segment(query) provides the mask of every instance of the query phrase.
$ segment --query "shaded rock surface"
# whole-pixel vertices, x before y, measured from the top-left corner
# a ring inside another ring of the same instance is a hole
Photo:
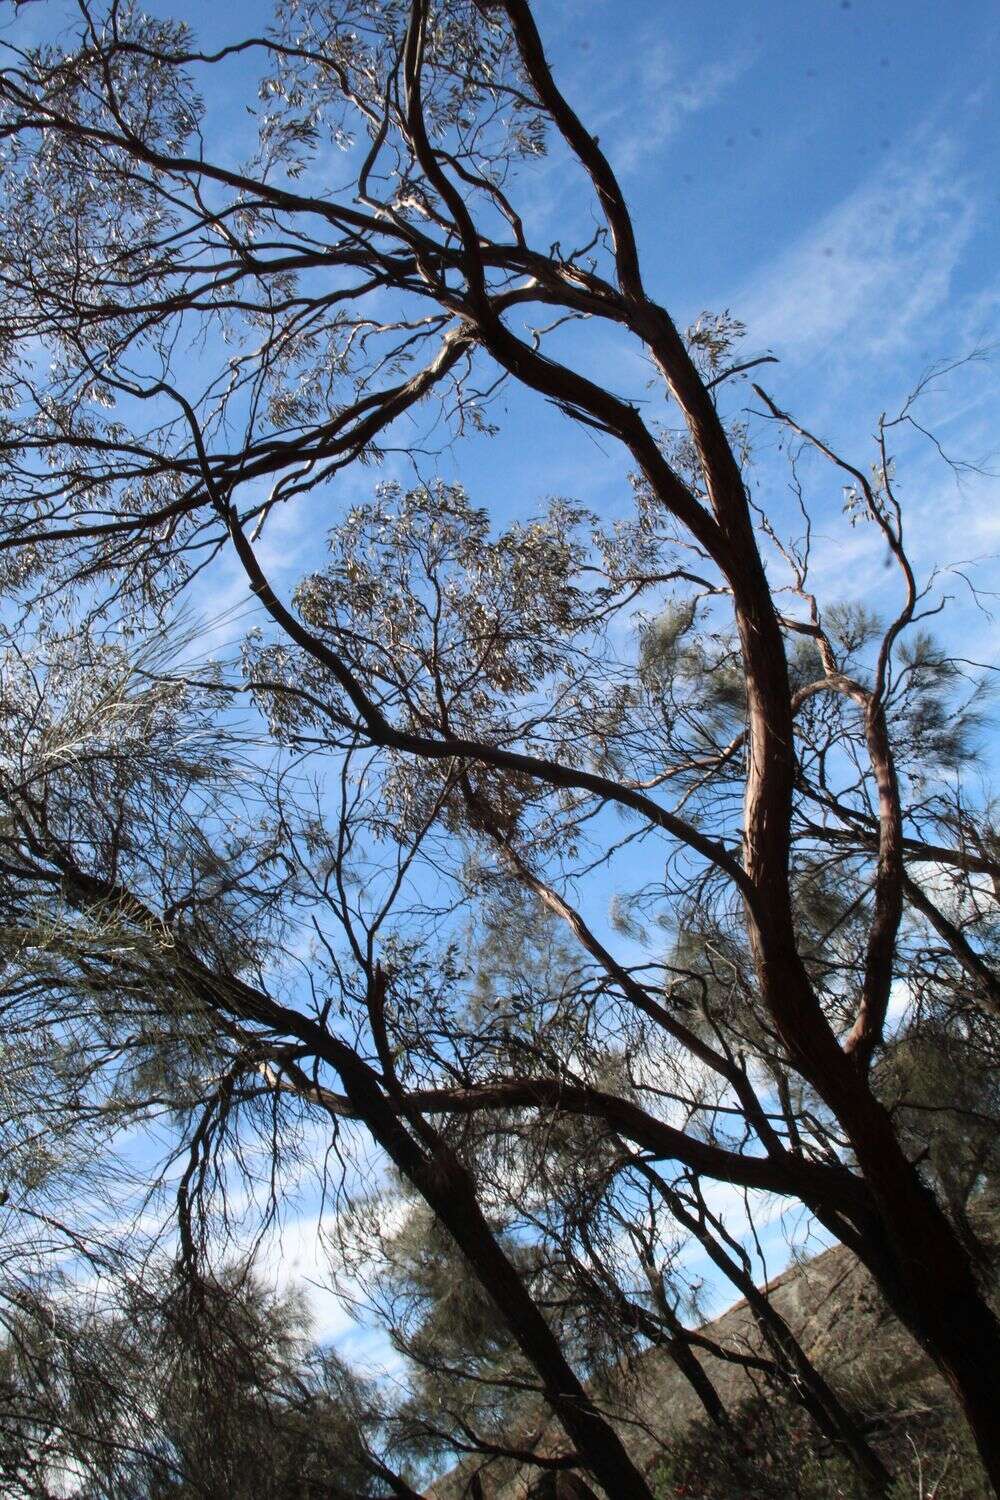
[[[859,1392],[865,1410],[877,1412],[890,1406],[903,1388],[909,1401],[945,1399],[941,1383],[917,1345],[888,1312],[867,1273],[844,1247],[836,1246],[807,1261],[796,1263],[767,1284],[768,1295],[807,1353],[835,1386]],[[621,1366],[603,1400],[631,1453],[644,1471],[653,1472],[672,1436],[705,1413],[692,1388],[664,1350],[648,1349]],[[577,1496],[569,1486],[569,1476],[499,1461],[489,1465],[478,1459],[464,1462],[438,1480],[427,1492],[431,1500],[454,1500],[482,1496],[482,1500],[562,1500]],[[742,1299],[698,1331],[724,1350],[734,1354],[764,1355],[767,1351],[747,1303]],[[762,1389],[761,1374],[699,1349],[697,1355],[729,1411]],[[565,1439],[557,1423],[547,1424],[535,1451],[551,1457],[565,1450]]]

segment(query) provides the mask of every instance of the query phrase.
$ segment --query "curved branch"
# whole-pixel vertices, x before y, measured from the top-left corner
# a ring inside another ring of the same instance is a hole
[[[559,1079],[525,1079],[511,1076],[464,1088],[416,1089],[403,1096],[408,1107],[427,1115],[472,1115],[509,1110],[544,1110],[577,1116],[601,1123],[648,1154],[648,1160],[677,1161],[693,1172],[733,1185],[826,1204],[851,1216],[868,1209],[868,1196],[863,1182],[845,1168],[814,1163],[787,1153],[779,1158],[745,1156],[701,1140],[655,1118],[630,1101],[589,1086],[571,1084]],[[292,1070],[282,1061],[280,1071],[288,1078],[286,1083],[269,1066],[264,1073],[271,1085],[287,1088],[341,1118],[357,1118],[351,1099],[315,1084],[299,1069]]]
[[[862,710],[869,756],[878,794],[878,858],[874,889],[874,912],[867,940],[862,992],[856,1020],[843,1042],[844,1051],[854,1057],[860,1069],[866,1069],[882,1037],[892,984],[896,943],[903,910],[903,887],[904,873],[901,800],[893,753],[881,697],[850,678],[837,672],[809,685],[796,695],[796,708],[809,697],[828,690],[853,700]]]
[[[267,580],[231,506],[226,506],[226,516],[234,547],[250,582],[251,590],[282,630],[310,656],[328,670],[350,700],[373,744],[432,760],[464,759],[529,776],[556,787],[585,791],[605,800],[629,807],[701,855],[729,877],[749,900],[754,894],[741,865],[725,847],[641,793],[598,774],[446,733],[435,739],[398,728],[392,725],[341,658],[299,621],[278,598]]]

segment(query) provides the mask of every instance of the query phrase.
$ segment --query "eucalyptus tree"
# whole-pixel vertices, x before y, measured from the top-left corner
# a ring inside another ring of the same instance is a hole
[[[740,324],[723,314],[681,331],[648,284],[632,218],[614,167],[553,76],[528,0],[278,0],[272,30],[205,53],[185,23],[82,0],[70,31],[37,48],[6,45],[0,84],[3,565],[8,617],[29,632],[5,659],[2,857],[7,1045],[24,1050],[15,1077],[34,1089],[7,1212],[35,1213],[33,1193],[73,1202],[74,1171],[89,1173],[121,1121],[175,1120],[185,1155],[173,1182],[180,1264],[200,1275],[221,1232],[232,1171],[255,1178],[244,1132],[293,1159],[309,1121],[323,1120],[339,1154],[373,1141],[462,1252],[567,1436],[569,1456],[613,1495],[649,1490],[585,1376],[588,1345],[554,1315],[514,1247],[525,1236],[605,1295],[600,1321],[665,1311],[654,1274],[675,1222],[711,1237],[705,1183],[797,1201],[858,1256],[960,1399],[995,1488],[1000,1481],[995,1389],[1000,1343],[966,1200],[991,1166],[982,1153],[959,1194],[912,1144],[934,1028],[990,1066],[1000,998],[995,961],[998,842],[990,806],[961,779],[976,729],[969,676],[918,625],[935,605],[909,560],[891,458],[914,409],[879,421],[872,454],[841,456],[762,386],[741,412]],[[454,481],[379,479],[370,503],[337,510],[344,475],[414,450],[412,418],[427,417],[430,444],[512,440],[493,397],[513,387],[555,404],[580,442],[598,433],[620,454],[632,510],[611,527],[568,500],[551,501],[531,522],[500,527]],[[130,646],[231,558],[259,610],[238,665],[172,667]],[[899,602],[890,616],[815,594],[811,509],[825,467],[841,476],[850,523],[873,528],[896,572]],[[526,902],[561,925],[576,954],[571,981],[491,984],[464,953],[462,914]],[[787,439],[803,518],[795,534],[749,485],[755,429]],[[213,79],[236,62],[240,82],[257,66],[256,137],[239,163],[212,114]],[[314,569],[288,598],[266,569],[268,527],[294,513],[317,531]],[[529,211],[532,173],[548,148],[577,196],[560,237],[541,241]],[[607,389],[594,330],[641,354],[655,378],[655,405]],[[901,994],[923,1030],[904,1060],[886,1022]],[[594,911],[611,881],[616,888],[616,933]],[[887,1484],[876,1457],[853,1443],[873,1489]],[[330,146],[342,149],[349,185],[331,187]],[[637,1225],[636,1255],[620,1255],[622,1220]],[[80,1251],[84,1231],[60,1217],[62,1243]],[[273,1213],[277,1169],[255,1183]],[[990,1088],[970,1108],[990,1128]]]

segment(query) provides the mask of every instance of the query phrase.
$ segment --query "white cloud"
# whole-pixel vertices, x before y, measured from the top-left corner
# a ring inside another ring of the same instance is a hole
[[[331,1286],[330,1256],[323,1236],[321,1219],[315,1215],[306,1215],[282,1224],[280,1233],[269,1242],[265,1252],[258,1260],[258,1269],[280,1293],[298,1290],[305,1295],[313,1321],[313,1333],[320,1342],[339,1340],[355,1323],[348,1307]]]
[[[602,140],[616,169],[624,176],[643,166],[679,132],[687,120],[716,104],[749,67],[753,56],[744,50],[689,70],[666,41],[659,40],[635,49],[638,62],[628,78],[614,80],[614,95],[623,102],[596,117]]]
[[[898,353],[931,312],[949,298],[954,272],[975,228],[977,216],[974,190],[957,166],[956,153],[949,137],[924,131],[909,141],[873,175],[757,275],[734,301],[755,340],[762,340],[799,362],[808,362],[834,347],[846,362]]]

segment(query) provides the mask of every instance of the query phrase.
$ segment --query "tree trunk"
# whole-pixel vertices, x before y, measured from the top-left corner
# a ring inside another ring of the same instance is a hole
[[[864,1121],[849,1132],[863,1173],[877,1204],[896,1269],[896,1287],[885,1289],[896,1310],[948,1382],[963,1409],[995,1493],[1000,1494],[1000,1323],[985,1297],[961,1238],[900,1148],[887,1112],[866,1092],[863,1104]]]
[[[594,1477],[614,1500],[654,1500],[648,1485],[628,1454],[617,1432],[599,1411],[565,1357],[557,1339],[502,1248],[479,1207],[468,1173],[444,1141],[416,1116],[413,1122],[423,1138],[419,1144],[373,1079],[366,1065],[343,1043],[328,1037],[325,1043],[327,1060],[340,1073],[347,1095],[372,1134],[452,1236],[505,1321],[517,1345],[539,1376],[545,1399]]]
[[[881,1035],[882,1016],[867,1018],[873,1033],[854,1057],[845,1052],[825,1018],[798,952],[788,875],[794,758],[794,730],[783,642],[766,579],[747,516],[741,482],[729,497],[729,536],[747,548],[738,567],[730,569],[746,673],[750,714],[749,759],[744,815],[744,860],[754,884],[754,897],[746,899],[747,928],[763,996],[789,1054],[802,1075],[811,1082],[844,1129],[875,1203],[898,1280],[897,1306],[905,1322],[952,1387],[963,1408],[995,1492],[1000,1496],[1000,1324],[983,1294],[961,1239],[903,1152],[889,1116],[871,1092],[864,1064]]]
[[[557,1341],[483,1217],[463,1168],[455,1161],[455,1170],[437,1193],[436,1186],[414,1180],[430,1206],[458,1244],[504,1318],[516,1342],[542,1380],[546,1400],[595,1478],[610,1496],[631,1500],[652,1500],[651,1491],[611,1424],[600,1414],[566,1360]]]

